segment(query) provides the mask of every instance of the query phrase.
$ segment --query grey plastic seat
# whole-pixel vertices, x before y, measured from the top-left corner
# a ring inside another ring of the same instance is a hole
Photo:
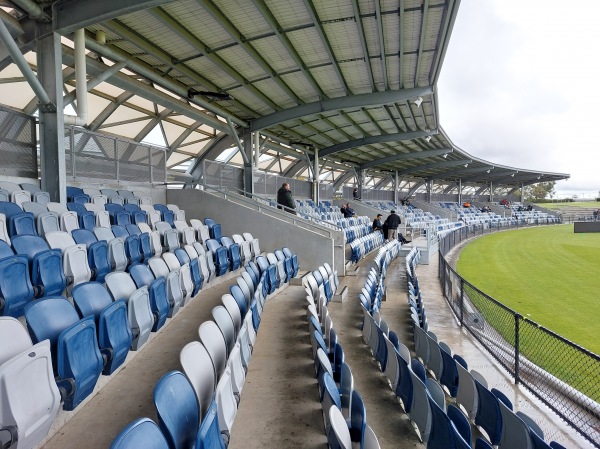
[[[148,265],[156,278],[161,277],[165,278],[167,296],[170,306],[169,317],[173,317],[179,310],[183,301],[183,292],[180,283],[179,272],[170,272],[168,266],[162,258],[155,256],[148,260]]]
[[[128,317],[134,338],[131,347],[134,351],[142,347],[149,339],[154,322],[154,317],[151,308],[148,287],[144,286],[133,292],[128,301]]]
[[[242,265],[246,265],[252,258],[252,251],[249,242],[245,241],[241,235],[237,234],[232,234],[232,240],[240,246],[240,253],[242,261]]]
[[[371,339],[371,336],[373,320],[372,317],[366,308],[362,307],[363,311],[363,326],[362,333],[363,341],[368,345]]]
[[[105,189],[100,189],[101,193],[107,196],[108,197],[118,196],[118,192],[116,190],[107,188],[103,188]]]
[[[243,238],[250,244],[252,251],[253,257],[255,258],[261,255],[260,244],[259,240],[254,238],[253,237],[250,233],[243,233]]]
[[[142,233],[149,233],[154,232],[147,223],[146,223],[141,222],[137,224],[138,227]]]
[[[148,234],[150,234],[150,240],[152,248],[156,257],[161,255],[163,251],[163,247],[161,241],[160,234],[156,231],[152,231]]]
[[[0,389],[3,393],[0,397],[0,426],[5,429],[14,429],[16,446],[9,443],[8,447],[29,448],[37,447],[46,436],[60,407],[61,397],[54,378],[50,345],[49,340],[43,340],[34,346],[26,329],[17,319],[10,317],[0,317]]]
[[[18,184],[6,181],[0,181],[0,189],[6,190],[10,193],[14,192],[15,191],[21,190],[21,188]]]
[[[194,341],[184,346],[180,353],[180,362],[185,373],[193,387],[200,405],[201,415],[200,419],[204,416],[212,401],[216,385],[215,375],[211,358],[205,347],[199,341]]]
[[[251,297],[254,297],[255,293],[256,293],[252,279],[247,271],[243,271],[241,275],[242,278],[250,291]],[[239,281],[238,284],[239,286]]]
[[[387,361],[384,373],[390,383],[392,390],[395,391],[399,378],[399,372],[398,358],[395,356],[396,350],[392,342],[384,334],[384,339],[387,349]]]
[[[60,231],[60,225],[58,213],[46,211],[38,215],[36,219],[36,225],[39,236],[43,236],[50,232]]]
[[[139,202],[140,206],[143,205],[148,205],[152,206],[153,202],[151,197],[145,196],[143,196],[139,194],[135,194],[135,196],[139,198]]]
[[[124,199],[118,196],[108,196],[108,203],[121,205],[122,207],[124,204]]]
[[[476,416],[478,405],[478,396],[475,384],[471,373],[460,364],[456,363],[458,374],[458,387],[456,397],[456,403],[462,406],[469,420],[473,420]]]
[[[380,445],[376,436],[374,432],[371,427],[367,425],[364,432],[363,439],[363,449],[380,449]]]
[[[436,340],[434,340],[431,336],[429,331],[426,335],[428,346],[428,350],[429,358],[426,366],[429,369],[436,379],[440,379],[442,373],[443,367],[443,361],[441,352],[440,347]]]
[[[341,402],[341,407],[342,413],[345,419],[349,421],[350,420],[350,416],[352,401],[352,394],[354,390],[354,381],[352,372],[349,366],[343,362],[340,375],[340,385],[339,389]]]
[[[243,277],[237,277],[236,280],[237,285],[239,286],[242,291],[243,294],[246,301],[246,305],[248,310],[252,300],[252,294],[250,289]]]
[[[38,184],[28,183],[21,183],[20,186],[21,189],[27,191],[32,194],[35,193],[42,192],[42,191]]]
[[[93,231],[97,239],[106,241],[107,243],[111,240],[115,238],[115,237],[110,227],[95,227]]]
[[[268,253],[267,255],[267,259],[271,265],[275,265],[277,267],[277,271],[278,287],[284,286],[283,285],[285,281],[286,275],[284,266],[283,261],[279,261],[276,256],[272,253]]]
[[[189,245],[193,244],[196,240],[196,235],[194,229],[188,226],[187,226],[181,230],[180,235],[180,239],[182,244],[185,245]]]
[[[109,260],[112,266],[114,271],[125,271],[128,265],[128,260],[126,255],[125,246],[125,239],[121,237],[119,238],[114,238],[108,241],[108,252]]]
[[[47,192],[42,191],[38,192],[32,193],[32,199],[34,202],[46,205],[47,203],[51,201],[50,194]]]
[[[161,255],[168,267],[170,272],[174,272],[178,273],[180,284],[183,294],[183,299],[182,306],[184,306],[190,301],[194,286],[191,277],[191,273],[189,268],[189,264],[180,265],[176,256],[172,252],[167,252]]]
[[[241,346],[239,342],[236,342],[230,353],[227,363],[227,366],[231,373],[232,384],[232,388],[238,404],[245,381],[245,371],[242,360],[241,350]]]
[[[409,372],[411,377],[413,388],[413,397],[409,414],[409,418],[415,425],[419,433],[419,437],[423,443],[427,443],[431,429],[432,421],[432,414],[427,396],[427,388],[423,382],[413,371],[409,366]]]
[[[407,346],[406,347],[403,343],[399,342],[398,354],[399,354],[401,358],[405,361],[407,365],[411,365],[411,360],[410,351]]]
[[[379,340],[379,335],[380,329],[375,320],[374,317],[370,317],[371,321],[371,332],[370,330],[368,345],[374,355],[376,355],[378,350]]]
[[[129,274],[124,272],[111,272],[106,275],[105,280],[107,289],[115,301],[120,299],[124,299],[127,302],[132,294],[137,290],[137,286]]]
[[[352,449],[352,442],[348,425],[340,409],[335,406],[331,406],[328,411],[328,421],[331,427],[331,431],[334,435],[335,440],[341,449]]]
[[[200,220],[196,219],[191,219],[190,222],[191,227],[195,230],[196,234],[196,240],[201,243],[205,245],[206,240],[210,239],[210,234],[207,226],[203,224]]]
[[[424,365],[427,366],[429,359],[429,344],[427,338],[427,334],[424,329],[419,326],[415,326],[414,331],[415,355],[420,358]]]
[[[91,197],[95,195],[101,195],[101,193],[100,189],[85,187],[82,189],[84,193]]]
[[[531,439],[529,427],[524,421],[505,405],[502,401],[498,401],[502,418],[502,430],[499,445],[498,444],[499,449],[533,449],[533,443]]]
[[[236,342],[235,327],[232,319],[227,309],[223,306],[220,305],[213,308],[212,313],[213,319],[217,325],[224,339],[226,346],[227,352],[227,356],[229,356]]]
[[[155,228],[155,224],[161,221],[161,217],[159,211],[153,209],[152,206],[147,206],[151,208],[151,210],[147,211],[146,210],[147,218],[147,222],[154,230]]]
[[[128,190],[118,190],[117,192],[120,197],[125,198],[129,198],[134,197],[134,193]]]
[[[54,202],[50,202],[46,204],[48,210],[52,212],[56,212],[59,216],[63,213],[68,211],[67,207],[64,205],[60,203]]]
[[[24,202],[21,206],[25,212],[29,212],[33,214],[36,219],[40,214],[49,212],[45,204],[41,204],[36,202]]]
[[[233,323],[236,339],[239,334],[242,324],[241,313],[239,307],[237,303],[231,294],[224,294],[221,299],[223,305],[226,309],[230,316]]]
[[[439,407],[445,412],[446,412],[445,394],[440,384],[436,380],[431,378],[426,378],[426,386],[430,396]]]
[[[0,201],[10,202],[10,192],[7,191],[7,190],[0,188]]]
[[[213,321],[206,321],[200,325],[198,332],[201,342],[207,350],[211,358],[215,372],[215,378],[220,379],[225,369],[227,358],[227,349],[225,340],[217,324]]]
[[[1,213],[0,214],[0,240],[2,240],[11,245],[11,242],[8,231],[6,218],[5,214]]]
[[[61,250],[63,257],[63,270],[68,282],[72,287],[80,283],[89,281],[91,277],[91,270],[89,266],[86,245],[82,244],[77,245],[70,234],[60,231],[46,233],[44,237],[51,248]]]
[[[96,205],[104,207],[108,202],[108,199],[106,195],[98,194],[94,194],[96,195],[90,195],[90,202]]]

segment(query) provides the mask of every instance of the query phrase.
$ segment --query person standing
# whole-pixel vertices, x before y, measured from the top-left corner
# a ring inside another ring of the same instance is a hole
[[[398,227],[401,223],[401,219],[395,212],[395,210],[392,210],[389,216],[386,218],[385,223],[387,225],[388,231],[389,240],[396,240],[398,235]]]
[[[353,192],[353,196],[354,200],[356,200],[360,199],[359,192],[358,188],[354,188]]]
[[[282,209],[286,211],[295,215],[296,213],[295,209],[296,207],[294,199],[293,199],[289,184],[284,182],[282,186],[278,191],[277,196],[278,209]]]

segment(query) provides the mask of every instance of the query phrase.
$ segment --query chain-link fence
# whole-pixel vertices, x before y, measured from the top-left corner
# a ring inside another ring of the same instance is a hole
[[[76,127],[66,127],[65,132],[65,156],[67,177],[77,180],[92,178],[96,179],[122,181],[141,183],[166,183],[166,149],[108,135],[92,132]]]
[[[444,257],[455,245],[471,237],[492,232],[499,229],[472,226],[458,229],[447,234],[440,240],[439,275],[444,296],[461,323],[515,379],[516,383],[522,384],[597,447],[600,447],[600,357],[515,312],[481,291],[461,277]]]

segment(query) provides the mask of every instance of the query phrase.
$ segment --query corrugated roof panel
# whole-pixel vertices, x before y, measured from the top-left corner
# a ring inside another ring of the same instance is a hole
[[[320,98],[317,93],[313,88],[307,79],[305,75],[301,72],[295,72],[287,74],[280,76],[292,89],[298,96],[306,102],[311,102],[316,101]]]
[[[134,96],[127,100],[127,103],[130,103],[145,109],[151,112],[152,113],[154,113],[154,103],[139,96]]]
[[[410,88],[415,87],[415,75],[417,58],[417,54],[412,54],[406,55],[405,53],[403,60],[403,76],[404,88]]]
[[[287,33],[287,36],[302,60],[308,66],[312,66],[322,64],[330,64],[331,62],[328,57],[325,47],[318,34],[314,28],[306,28]]]
[[[274,36],[268,37],[252,41],[250,44],[267,62],[273,69],[277,73],[285,72],[298,69],[298,66],[280,41],[278,37]]]
[[[399,74],[400,70],[399,63],[399,59],[397,55],[393,55],[395,56],[390,56],[386,58],[388,74],[388,78],[389,88],[392,90],[397,90],[401,88],[400,85]]]
[[[362,59],[357,61],[353,61],[345,62],[340,64],[340,69],[349,87],[353,94],[370,93],[373,91],[369,75],[366,64]]]
[[[234,46],[218,51],[216,54],[228,63],[231,67],[246,79],[250,81],[266,76],[266,72],[261,67],[241,46]]]
[[[383,30],[385,50],[386,54],[398,53],[400,40],[399,39],[399,16],[395,14],[391,14],[382,16],[383,26]]]
[[[418,51],[420,40],[420,36],[422,21],[422,11],[420,10],[405,12],[404,17],[404,30],[403,35],[404,39],[403,44],[404,53]]]
[[[337,61],[340,61],[364,57],[359,33],[356,22],[352,21],[347,21],[328,23],[323,25],[324,30],[328,38]]]
[[[238,100],[244,103],[244,104],[251,105],[252,109],[260,115],[265,115],[274,112],[272,108],[264,103],[253,94],[243,87],[239,87],[234,89],[230,89],[228,93]]]
[[[301,1],[295,0],[264,0],[273,15],[279,24],[284,30],[302,25],[311,24],[312,22],[309,12]]]
[[[230,76],[228,72],[222,69],[208,58],[206,56],[198,58],[186,62],[186,65],[202,75],[213,83],[221,88],[227,88],[227,86],[240,84],[234,78]]]
[[[254,86],[283,109],[289,108],[297,105],[296,101],[289,96],[275,81],[274,79],[269,78],[264,80],[254,83]]]
[[[336,20],[341,18],[350,17],[354,15],[351,1],[337,0],[313,0],[313,4],[321,21]]]
[[[234,42],[233,38],[215,21],[212,18],[207,11],[202,8],[196,0],[180,0],[168,3],[162,6],[176,21],[200,39],[204,44],[210,48],[217,48]]]
[[[190,156],[174,152],[169,157],[167,161],[167,167],[172,167],[177,165],[191,158],[190,157]]]
[[[430,84],[429,77],[433,60],[435,54],[432,52],[422,53],[421,58],[420,71],[417,83],[418,86],[427,86]]]
[[[225,17],[226,17],[232,22],[239,32],[247,38],[263,35],[272,31],[269,25],[260,12],[250,0],[213,0]]]
[[[373,0],[359,0],[359,4],[360,12],[362,15],[367,14],[375,14],[375,1]]]
[[[311,73],[319,85],[325,93],[327,95],[331,98],[341,96],[345,94],[341,83],[333,67],[331,66],[322,66],[310,69]]]
[[[375,57],[380,56],[380,50],[378,28],[378,23],[375,16],[370,17],[363,17],[362,20],[363,28],[368,51],[371,57]]]

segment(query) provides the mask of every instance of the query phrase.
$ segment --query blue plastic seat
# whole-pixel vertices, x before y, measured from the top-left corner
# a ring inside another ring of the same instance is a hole
[[[0,213],[4,214],[7,220],[9,220],[11,216],[16,214],[23,213],[23,209],[18,205],[14,203],[7,201],[0,201]]]
[[[114,224],[116,225],[111,225],[111,229],[113,233],[116,238],[122,237],[125,238],[129,236],[129,234],[124,226]]]
[[[228,257],[230,262],[230,270],[232,271],[236,270],[240,267],[241,263],[241,259],[240,248],[239,244],[233,242],[227,249],[228,253]]]
[[[397,357],[399,368],[399,378],[398,383],[396,387],[395,393],[398,398],[402,401],[404,410],[406,413],[410,413],[413,397],[413,393],[412,380],[410,376],[410,372],[407,364],[405,360],[396,351],[395,356]]]
[[[124,204],[123,209],[131,213],[139,211],[141,211],[140,207],[136,204]]]
[[[227,449],[221,435],[221,431],[219,426],[217,408],[216,403],[213,401],[207,410],[203,418],[197,434],[196,445],[196,449]]]
[[[132,212],[132,221],[134,224],[147,223],[147,213],[144,211],[141,210]]]
[[[25,308],[32,300],[34,296],[34,290],[30,280],[29,265],[27,257],[23,255],[14,255],[0,259],[0,315],[13,317],[17,318],[23,315]]]
[[[364,445],[364,437],[366,426],[366,410],[361,395],[355,390],[353,390],[352,397],[350,415],[350,431],[351,441],[360,444],[361,449]]]
[[[194,446],[198,430],[199,416],[199,405],[193,387],[183,373],[176,371],[172,371],[161,378],[155,387],[153,397],[157,413],[159,425],[168,442],[171,449],[188,449]]]
[[[170,306],[167,297],[166,286],[165,279],[161,277],[155,278],[152,272],[148,266],[144,264],[139,263],[129,266],[129,272],[137,287],[140,288],[144,286],[148,286],[151,310],[154,316],[155,321],[152,330],[154,333],[163,326],[166,321],[170,310]]]
[[[210,239],[206,241],[208,249],[212,252],[213,256],[214,263],[217,271],[217,276],[221,276],[226,273],[230,265],[228,257],[228,253],[226,248],[220,245],[220,243],[214,239]]]
[[[449,404],[447,408],[446,413],[454,426],[455,431],[458,433],[465,443],[466,443],[467,447],[471,447],[472,439],[472,431],[471,426],[467,418],[463,413],[457,406],[453,404]]]
[[[190,259],[188,253],[183,249],[177,248],[174,252],[180,264],[180,265],[189,264],[192,281],[194,285],[194,288],[192,292],[192,297],[196,296],[196,295],[202,288],[204,280],[200,269],[199,262],[197,258]]]
[[[87,212],[87,210],[82,203],[70,202],[69,201],[66,205],[68,210],[76,212],[79,215],[83,213]]]
[[[130,328],[127,313],[127,306],[124,300],[120,300],[113,302],[111,296],[103,285],[97,282],[80,283],[72,289],[72,295],[75,306],[81,317],[85,318],[90,316],[94,317],[98,333],[98,342],[102,353],[106,356],[107,360],[102,373],[108,375],[112,374],[125,360],[129,351],[133,338]]]
[[[432,422],[431,429],[427,443],[427,449],[456,449],[457,447],[451,421],[446,413],[440,407],[430,395],[427,396],[432,414]]]
[[[50,341],[53,360],[54,373],[57,377],[57,384],[64,392],[64,410],[70,411],[77,407],[94,389],[103,367],[103,358],[99,350],[95,323],[92,317],[85,318],[80,320],[75,308],[63,297],[49,297],[33,302],[25,308],[25,316],[30,334],[35,343],[46,339]]]
[[[114,213],[114,221],[116,225],[119,225],[124,227],[128,225],[132,222],[130,213],[124,210],[120,211],[118,211]]]
[[[154,256],[154,252],[153,248],[150,234],[146,232],[139,235],[140,249],[143,261],[146,262],[152,257]]]
[[[444,348],[440,347],[443,364],[442,372],[440,378],[440,383],[447,388],[449,393],[451,397],[455,397],[458,389],[458,372],[456,367],[456,363],[452,355],[447,352]]]
[[[204,224],[208,227],[209,230],[209,234],[212,239],[220,240],[222,236],[221,229],[221,225],[217,223],[213,220],[209,218],[205,218],[204,220]]]
[[[159,427],[153,421],[148,418],[141,418],[129,424],[125,429],[124,428],[111,444],[110,449],[137,449],[141,448],[148,449],[169,449],[169,446]]]
[[[168,207],[166,205],[157,203],[153,205],[154,209],[162,213],[165,212],[169,211]]]
[[[13,214],[8,220],[8,228],[9,234],[11,238],[15,236],[22,235],[38,235],[37,230],[35,224],[35,219],[33,214],[28,212],[21,212],[23,213]]]
[[[161,217],[162,221],[163,221],[174,227],[174,221],[175,219],[174,212],[170,210],[165,210],[167,211],[161,211]]]
[[[141,235],[142,233],[140,229],[137,225],[138,224],[129,224],[125,226],[127,231],[129,234],[130,235]]]
[[[66,192],[68,201],[72,201],[73,196],[84,194],[84,191],[80,188],[71,186],[67,186],[66,188]]]
[[[142,258],[140,240],[137,235],[128,235],[125,240],[125,249],[126,255],[129,261],[129,264],[133,264],[141,262]]]
[[[248,306],[245,298],[243,293],[241,289],[238,285],[232,285],[230,288],[230,292],[239,306],[242,319],[244,318],[248,310]]]
[[[483,385],[475,378],[472,380],[474,380],[478,395],[478,406],[475,418],[475,424],[484,429],[487,434],[492,445],[499,445],[502,429],[502,418],[497,398]]]
[[[112,224],[117,224],[115,217],[116,212],[123,212],[124,210],[122,205],[111,203],[106,203],[104,206],[105,210],[109,212],[110,219]]]
[[[112,271],[111,265],[108,252],[108,243],[103,240],[98,241],[94,233],[86,229],[72,230],[72,236],[77,244],[86,244],[88,255],[88,263],[92,272],[92,279],[98,282],[103,283],[106,275]]]
[[[89,203],[90,201],[90,196],[84,193],[80,194],[78,194],[73,196],[71,199],[72,202],[80,203],[82,204]]]
[[[3,240],[0,240],[0,259],[7,257],[13,256],[15,254],[13,250],[9,244]]]
[[[96,225],[96,221],[94,213],[90,211],[86,211],[86,212],[79,214],[79,224],[81,229],[85,229],[90,231],[94,231],[93,230]]]

